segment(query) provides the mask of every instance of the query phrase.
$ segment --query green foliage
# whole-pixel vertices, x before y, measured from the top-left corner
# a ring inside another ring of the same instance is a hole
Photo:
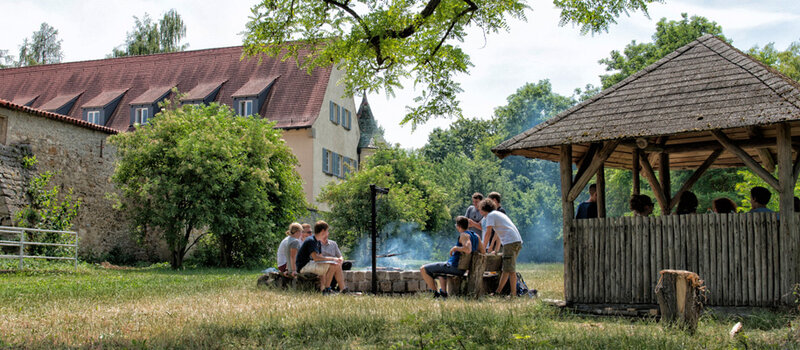
[[[123,45],[124,49],[115,48],[110,57],[119,57],[184,51],[189,45],[179,43],[186,36],[186,27],[180,15],[175,9],[171,9],[156,23],[152,22],[151,18],[147,13],[140,19],[134,15],[135,26],[132,32],[128,32],[126,41]]]
[[[345,247],[353,247],[371,228],[371,209],[370,184],[390,189],[388,195],[378,195],[377,215],[379,228],[384,228],[390,223],[416,223],[419,229],[429,232],[437,232],[450,222],[445,204],[445,195],[440,185],[426,176],[431,165],[423,160],[419,155],[396,147],[383,147],[366,160],[361,171],[352,174],[344,181],[339,183],[331,182],[322,190],[318,200],[330,204],[330,212],[325,217],[334,229],[339,244]]]
[[[34,32],[31,38],[25,38],[20,48],[19,55],[19,59],[15,65],[19,67],[46,64],[60,63],[63,58],[63,53],[61,47],[62,40],[58,39],[58,30],[54,28],[45,22],[43,22],[40,27],[39,31]]]
[[[739,212],[745,212],[749,211],[753,208],[750,202],[750,191],[752,187],[759,186],[769,189],[773,194],[766,208],[778,212],[780,202],[778,193],[769,185],[759,177],[746,169],[738,169],[736,173],[741,179],[735,186],[737,197],[733,198],[739,206]],[[794,186],[794,195],[800,197],[800,181]],[[778,169],[772,174],[777,178]]]
[[[31,155],[29,156],[24,156],[22,159],[21,164],[24,170],[25,169],[31,169],[35,167],[38,162],[38,161],[35,155]]]
[[[184,105],[179,107],[173,102],[166,102],[164,110],[134,132],[115,135],[110,140],[118,149],[119,160],[112,179],[123,194],[122,210],[132,218],[141,234],[153,228],[165,239],[172,254],[171,264],[175,268],[181,267],[184,255],[204,234],[195,230],[213,232],[220,254],[220,264],[227,266],[264,264],[272,249],[283,236],[280,229],[305,212],[306,205],[299,176],[294,170],[297,160],[281,138],[281,130],[273,129],[274,123],[267,120],[253,117],[239,117],[227,106],[214,103],[208,106]]]
[[[774,48],[774,43],[770,43],[761,48],[755,46],[748,51],[749,54],[763,63],[776,69],[788,77],[795,80],[800,81],[800,40],[790,44],[788,48],[784,51],[779,51]]]
[[[470,29],[478,27],[485,33],[496,33],[507,28],[510,19],[524,19],[528,5],[522,0],[469,0],[465,1],[411,0],[378,2],[361,0],[351,2],[332,0],[315,1],[307,0],[262,0],[253,8],[245,40],[245,50],[248,55],[264,54],[298,59],[300,66],[310,71],[316,67],[326,67],[334,63],[346,73],[343,81],[348,95],[356,92],[393,94],[401,85],[402,79],[410,79],[421,92],[415,100],[416,106],[407,107],[407,114],[402,123],[411,122],[413,127],[433,117],[461,115],[457,94],[462,91],[460,83],[455,80],[455,75],[467,73],[472,64],[471,59],[460,47]],[[571,23],[581,25],[583,33],[607,30],[616,17],[629,11],[647,11],[647,5],[656,0],[629,0],[619,1],[598,0],[594,1],[554,1],[555,6],[562,9],[562,24]]]
[[[717,23],[700,16],[693,16],[689,18],[686,13],[682,13],[682,20],[676,21],[663,18],[657,23],[655,32],[652,37],[653,42],[647,43],[639,43],[633,41],[625,47],[622,53],[616,50],[611,51],[610,57],[602,59],[598,62],[607,66],[605,70],[616,73],[600,76],[603,88],[607,88],[621,81],[677,49],[706,34],[711,34],[719,36],[728,41],[722,34],[722,28]]]
[[[7,50],[0,50],[0,69],[12,67],[15,64],[13,55],[9,55]]]
[[[500,125],[500,129],[504,132],[506,137],[512,137],[554,116],[575,104],[575,99],[562,96],[553,92],[551,83],[546,79],[535,84],[527,83],[521,87],[513,94],[507,98],[507,105],[495,108],[495,117]]]

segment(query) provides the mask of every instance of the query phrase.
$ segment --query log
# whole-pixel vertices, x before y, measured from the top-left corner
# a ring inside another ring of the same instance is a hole
[[[487,259],[485,254],[476,253],[471,255],[469,271],[467,283],[467,295],[471,297],[478,298],[485,294],[485,290],[483,288],[483,276],[486,266]]]
[[[682,270],[662,270],[660,273],[660,278],[655,290],[661,314],[661,320],[665,326],[676,326],[689,332],[694,333],[697,327],[698,320],[703,308],[705,289],[703,282],[697,274],[693,272]]]

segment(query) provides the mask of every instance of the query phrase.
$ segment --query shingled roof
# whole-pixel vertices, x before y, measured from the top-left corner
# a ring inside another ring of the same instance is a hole
[[[748,56],[717,37],[705,35],[679,49],[590,99],[496,146],[492,151],[500,157],[516,155],[553,160],[558,160],[558,145],[585,144],[617,139],[650,138],[668,136],[673,143],[690,137],[711,139],[707,131],[719,129],[735,132],[747,127],[768,125],[780,122],[800,120],[800,84]],[[625,160],[618,164],[623,167],[630,162]]]
[[[22,112],[41,117],[71,124],[90,129],[99,131],[110,134],[117,134],[118,131],[110,128],[85,121],[54,113],[29,107],[1,99],[0,100],[0,107]]]
[[[319,115],[333,66],[315,69],[310,75],[291,59],[282,62],[279,58],[262,57],[260,64],[257,58],[242,58],[242,47],[223,48],[107,59],[6,69],[0,69],[0,98],[25,104],[37,109],[43,106],[51,107],[67,97],[80,94],[66,115],[76,119],[82,119],[82,107],[96,103],[99,98],[124,90],[122,98],[105,126],[120,131],[126,131],[130,124],[130,103],[149,92],[155,93],[175,87],[182,92],[195,92],[199,96],[211,87],[222,86],[213,101],[233,106],[233,94],[249,83],[261,81],[275,82],[258,114],[277,122],[278,128],[295,128],[310,127]]]

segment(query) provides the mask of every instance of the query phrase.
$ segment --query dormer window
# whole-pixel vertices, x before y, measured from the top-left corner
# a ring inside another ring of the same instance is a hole
[[[253,100],[240,100],[238,106],[238,114],[241,116],[249,116],[254,114],[253,111]]]
[[[222,85],[226,81],[216,81],[214,82],[198,84],[181,98],[182,105],[183,104],[207,105],[216,99],[216,97]]]
[[[100,110],[94,110],[92,111],[87,111],[86,114],[86,121],[90,123],[97,124],[101,124],[100,114]]]
[[[137,107],[139,108],[135,108],[135,112],[134,123],[142,125],[146,124],[149,118],[150,111],[148,107]]]

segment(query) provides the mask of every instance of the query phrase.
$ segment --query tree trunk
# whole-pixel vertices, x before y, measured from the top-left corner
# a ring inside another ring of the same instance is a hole
[[[467,293],[470,297],[477,298],[481,297],[486,292],[483,288],[483,276],[486,265],[486,255],[475,252],[471,254],[471,263],[469,269],[467,287]]]
[[[696,330],[698,319],[703,307],[703,303],[705,294],[705,286],[703,286],[703,282],[697,274],[693,272],[681,270],[662,270],[660,273],[660,279],[655,289],[661,313],[661,320],[666,325],[675,325],[692,333]]]

